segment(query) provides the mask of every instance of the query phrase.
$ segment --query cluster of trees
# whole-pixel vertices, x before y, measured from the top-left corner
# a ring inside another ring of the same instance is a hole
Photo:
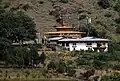
[[[54,61],[50,61],[48,65],[47,66],[48,70],[51,69],[55,70],[59,73],[68,73],[65,75],[70,76],[74,76],[75,72],[76,72],[72,66],[71,68],[71,66],[72,65],[67,62],[61,60],[61,61],[56,62]],[[70,65],[70,66],[69,66],[69,65]]]
[[[118,0],[117,1],[115,5],[114,7],[113,5],[114,10],[118,12],[120,16],[120,1]],[[120,21],[119,23],[120,19],[120,18],[116,18],[118,19],[115,19],[116,25],[117,23],[116,33],[120,34]]]
[[[27,65],[35,64],[38,60],[38,58],[40,58],[37,52],[37,50],[35,46],[29,45],[24,47],[23,45],[22,47],[22,45],[24,41],[35,40],[36,36],[35,24],[32,18],[31,18],[24,13],[25,12],[19,11],[12,11],[7,9],[3,6],[1,6],[2,5],[2,1],[0,1],[0,56],[0,61],[3,61],[8,64],[23,66],[29,66]],[[15,43],[13,42],[21,44],[17,47],[12,45],[12,43]],[[41,61],[43,61],[42,59]]]
[[[75,61],[76,61],[77,65],[77,66],[84,67],[90,67],[88,68],[92,67],[90,68],[101,69],[106,69],[110,68],[115,70],[119,70],[120,68],[120,64],[115,64],[117,63],[112,64],[111,61],[114,62],[120,61],[120,57],[119,52],[120,54],[120,48],[119,50],[120,46],[119,48],[120,45],[116,43],[112,42],[109,44],[109,51],[104,53],[105,52],[99,53],[84,53],[86,52],[81,53]]]
[[[117,11],[120,16],[120,1],[118,0],[99,0],[98,4],[103,8],[106,9],[110,7],[114,10]],[[116,18],[118,19],[115,19],[116,27],[116,33],[119,34],[120,34],[120,24],[119,20],[120,22],[120,18]],[[109,14],[105,16],[110,17],[112,16]]]
[[[15,12],[7,11],[5,12],[0,14],[0,21],[1,19],[0,24],[0,37],[3,37],[11,41],[12,42],[24,43],[23,42],[23,41],[28,40],[34,40],[36,36],[35,24],[31,18],[26,15],[22,12]]]

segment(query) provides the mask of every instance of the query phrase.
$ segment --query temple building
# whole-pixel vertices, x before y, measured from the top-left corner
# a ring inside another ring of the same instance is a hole
[[[81,38],[74,39],[66,38],[60,39],[58,40],[58,44],[59,44],[65,48],[66,50],[73,51],[91,51],[102,52],[100,51],[107,52],[108,50],[108,44],[109,40],[107,39],[98,38],[90,37],[85,37]]]
[[[48,38],[53,38],[57,37],[58,39],[58,37],[71,38],[81,38],[84,33],[85,35],[85,32],[81,32],[73,31],[73,27],[69,26],[63,25],[64,26],[56,27],[57,32],[45,32],[45,37]]]
[[[105,52],[109,51],[108,50],[108,44],[109,40],[107,39],[98,38],[94,37],[86,36],[88,37],[86,37],[81,36],[86,33],[84,32],[71,31],[74,29],[72,27],[68,26],[62,26],[60,27],[56,27],[57,31],[58,32],[46,32],[45,35],[48,40],[51,44],[56,44],[60,46],[61,46],[67,50],[72,51],[94,51],[101,52],[101,50]]]

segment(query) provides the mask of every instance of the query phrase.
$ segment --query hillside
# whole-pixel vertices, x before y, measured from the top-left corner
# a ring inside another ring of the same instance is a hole
[[[58,0],[10,0],[10,8],[16,10],[21,10],[25,12],[27,14],[32,18],[33,18],[36,24],[36,29],[39,34],[40,32],[41,37],[43,37],[43,33],[47,31],[56,31],[55,28],[55,26],[61,25],[55,20],[59,19],[59,15],[55,15],[59,13],[57,13],[57,8],[61,10],[61,12],[64,16],[63,17],[64,22],[69,25],[73,25],[71,26],[75,27],[75,30],[84,31],[86,31],[83,29],[86,29],[86,23],[84,18],[80,20],[80,26],[78,26],[78,16],[79,14],[80,18],[86,16],[90,17],[92,20],[92,26],[97,32],[99,37],[102,37],[111,39],[116,41],[120,41],[118,39],[120,38],[119,34],[116,33],[116,29],[117,23],[116,25],[115,19],[119,18],[119,16],[118,12],[113,9],[113,6],[117,3],[113,2],[110,2],[113,0],[109,0],[110,6],[109,8],[105,9],[98,5],[99,0],[74,0],[68,3],[62,3]],[[51,16],[50,12],[52,11],[54,12]]]

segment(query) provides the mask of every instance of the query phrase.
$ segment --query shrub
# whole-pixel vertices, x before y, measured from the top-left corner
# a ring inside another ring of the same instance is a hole
[[[11,3],[7,2],[5,3],[4,4],[4,8],[7,8],[11,5],[9,4]]]
[[[113,15],[111,13],[107,13],[103,16],[107,17],[111,17]]]
[[[110,7],[109,1],[107,0],[100,0],[98,3],[99,5],[105,9],[109,7]]]
[[[39,1],[39,4],[44,4],[44,1]]]
[[[95,71],[94,69],[91,69],[87,71],[88,72],[83,73],[83,77],[87,79],[88,80],[90,76],[94,75]]]
[[[43,52],[40,57],[40,60],[43,65],[46,58],[46,56],[44,52]]]
[[[57,67],[57,66],[55,62],[51,61],[47,66],[48,70],[49,68],[56,69]]]
[[[117,4],[114,6],[114,9],[119,12],[120,12],[120,1],[118,0]]]
[[[86,17],[86,15],[80,15],[79,18],[79,20],[85,19]],[[80,12],[79,11],[79,13],[80,13]]]
[[[54,68],[52,69],[56,68],[55,63],[51,61],[48,65],[47,67],[50,68]]]
[[[98,60],[94,60],[93,64],[92,64],[94,68],[98,69],[102,69],[108,66],[106,62]]]
[[[89,63],[90,65],[89,60],[82,58],[81,58],[77,60],[78,65],[89,65]]]
[[[101,80],[102,81],[120,81],[120,73],[114,73],[108,76],[103,76]]]
[[[60,0],[60,2],[65,3],[67,3],[71,1],[72,0]]]
[[[118,25],[117,24],[116,33],[120,34],[120,25]]]
[[[73,61],[69,60],[67,62],[68,65],[72,65],[73,63]]]
[[[59,73],[63,73],[66,72],[67,68],[66,63],[62,61],[60,61],[59,64],[59,66],[57,70]]]
[[[115,70],[120,70],[120,65],[114,65],[113,68]]]
[[[118,19],[115,19],[115,22],[118,24],[120,24],[120,18],[116,18]]]
[[[68,71],[67,70],[68,76],[74,76],[76,71],[72,68],[67,69]]]
[[[75,60],[78,66],[80,66],[85,67],[85,68],[89,66],[90,67],[92,67],[98,69],[112,68],[113,68],[113,64],[112,64],[108,61],[119,61],[120,58],[119,51],[118,52],[114,52],[114,54],[112,53],[91,53],[89,54],[85,53],[82,55],[81,55]]]

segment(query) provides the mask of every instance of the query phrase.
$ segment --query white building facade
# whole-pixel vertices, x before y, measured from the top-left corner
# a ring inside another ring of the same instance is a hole
[[[106,39],[104,39],[89,37],[83,37],[85,38],[77,39],[71,39],[67,38],[59,40],[58,41],[60,44],[70,51],[95,51],[99,52],[102,51],[107,52],[108,50],[108,41],[110,40]]]

